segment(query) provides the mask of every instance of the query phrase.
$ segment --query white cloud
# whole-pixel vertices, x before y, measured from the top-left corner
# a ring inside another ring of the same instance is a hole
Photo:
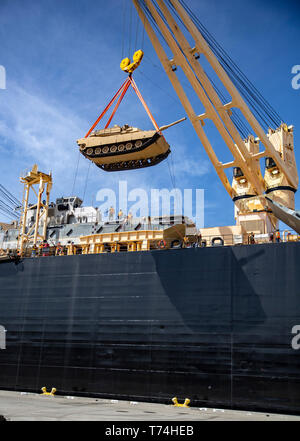
[[[0,135],[4,140],[4,144],[2,141],[2,157],[5,153],[19,158],[22,157],[25,164],[38,163],[41,169],[49,170],[50,169],[54,172],[59,180],[68,179],[66,172],[76,157],[77,151],[76,139],[82,136],[83,127],[87,127],[87,123],[81,120],[69,109],[62,106],[61,104],[53,105],[48,104],[45,99],[36,95],[32,94],[15,84],[10,84],[10,88],[0,106]],[[9,148],[4,145],[9,145]]]
[[[194,150],[192,153],[190,148],[186,145],[173,142],[171,146],[172,152],[172,156],[170,160],[171,167],[174,173],[175,177],[177,176],[188,181],[192,178],[200,178],[207,174],[211,171],[211,164],[208,159],[202,159],[205,155],[202,148],[200,141],[199,142],[199,150],[197,155]]]

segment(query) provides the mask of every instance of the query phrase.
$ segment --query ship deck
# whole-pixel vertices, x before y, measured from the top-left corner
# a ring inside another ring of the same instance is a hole
[[[211,408],[201,408],[195,407],[185,408],[162,404],[113,400],[67,396],[45,396],[37,394],[7,391],[0,391],[0,415],[9,421],[300,421],[300,416],[253,412]]]

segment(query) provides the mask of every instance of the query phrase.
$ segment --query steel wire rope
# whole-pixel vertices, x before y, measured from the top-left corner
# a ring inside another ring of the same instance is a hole
[[[218,59],[220,63],[247,102],[258,117],[265,130],[271,125],[279,126],[281,122],[281,118],[277,114],[278,118],[276,120],[274,114],[275,110],[267,102],[254,86],[222,48],[213,38],[193,13],[189,10],[194,22],[197,26],[201,33],[208,43],[211,49]],[[178,13],[169,0],[169,4],[170,4],[174,13],[183,25],[186,29],[186,27]],[[257,104],[265,113],[265,115],[257,109]],[[235,66],[236,72],[233,70],[229,63]],[[269,110],[265,107],[269,105]],[[266,116],[270,120],[266,121]],[[256,95],[259,94],[260,98]],[[218,48],[215,46],[218,45]],[[245,83],[248,82],[248,85]]]
[[[121,56],[123,60],[124,57],[124,50],[125,32],[125,17],[126,11],[125,4],[126,0],[123,0],[123,6],[122,23],[122,33],[121,37],[122,43]]]
[[[238,120],[238,116],[237,115],[233,117],[233,122],[236,127],[241,135],[245,138],[247,137],[247,134],[245,130],[243,130],[241,124]],[[169,32],[173,34],[172,30],[169,25],[167,21],[159,8],[157,8],[158,10],[158,12],[162,20],[163,20],[169,31]],[[176,42],[184,57],[186,58],[185,54],[184,54],[179,45],[175,36],[173,35],[174,38]],[[205,89],[204,90],[206,95],[209,100],[211,101],[211,100],[207,93]],[[203,87],[199,79],[197,77],[197,81],[201,84],[201,87]],[[190,85],[189,87],[192,89]]]
[[[223,58],[227,65],[231,65],[235,69],[237,74],[239,78],[244,84],[247,83],[247,86],[255,96],[257,101],[258,105],[263,108],[266,113],[275,120],[278,125],[283,121],[279,114],[276,111],[268,102],[232,59],[225,51],[209,32],[196,16],[191,10],[185,3],[184,0],[179,0],[181,4],[189,15],[190,15],[194,23],[203,36],[218,59]],[[174,11],[173,5],[169,1]],[[175,11],[175,12],[178,17],[177,11]]]
[[[89,163],[86,176],[85,181],[85,183],[83,195],[83,202],[85,197],[88,181],[89,179],[90,168],[91,166],[91,162],[89,159]]]
[[[0,211],[4,216],[9,218],[12,219],[18,219],[18,216],[14,214],[9,211],[7,211],[4,207],[3,209],[0,205]]]
[[[217,51],[211,41],[212,37],[198,19],[196,18],[197,22],[203,27],[203,31],[210,36],[207,39],[214,52],[218,57],[221,64],[231,78],[234,84],[250,106],[266,132],[274,123],[275,127],[280,126],[281,119],[277,113],[262,96],[238,67],[214,39],[215,45],[218,45],[220,52],[224,54],[225,58]],[[248,135],[245,130],[246,126],[241,118],[240,118],[235,111],[232,119],[237,128],[244,137]],[[172,9],[182,24],[185,26],[181,18],[169,0]],[[167,22],[159,9],[160,16],[171,31]],[[236,67],[236,71],[229,65],[228,60]],[[252,129],[246,129],[251,133]]]
[[[12,212],[13,214],[14,212],[14,208],[10,206],[0,198],[0,204],[5,206],[5,207],[7,210]]]
[[[278,123],[274,119],[267,114],[260,106],[256,107],[257,101],[256,97],[253,93],[243,81],[238,76],[224,60],[224,64],[229,75],[232,81],[241,94],[250,105],[252,109],[258,116],[265,127],[265,129],[272,123],[276,125]]]
[[[140,75],[141,74],[143,76],[152,84],[157,88],[158,88],[163,91],[166,95],[173,99],[176,103],[178,103],[177,99],[176,99],[169,94],[162,88],[156,84],[148,77],[142,72],[140,71],[138,71]],[[172,185],[173,185],[173,188],[176,188],[176,180],[174,170],[174,165],[173,167],[173,171],[172,173],[171,168],[169,162],[169,156],[167,159],[167,164],[168,164],[170,176]],[[171,156],[173,161],[173,156],[172,154],[173,152],[171,150]],[[172,178],[171,176],[172,174],[173,176]]]
[[[230,68],[230,64],[234,66],[236,70],[235,74],[238,79],[247,89],[242,88],[239,90],[243,97],[246,92],[250,93],[257,103],[263,110],[269,119],[269,123],[263,122],[262,124],[266,130],[271,125],[279,126],[282,120],[282,119],[278,114],[260,93],[224,50],[212,36],[204,26],[187,6],[181,2],[186,11],[191,17],[194,23],[203,36],[206,40],[214,54],[216,55],[220,63],[231,78],[233,69]],[[178,13],[169,0],[169,3],[174,13],[183,25],[186,29],[186,27]],[[252,100],[250,106],[256,113],[257,111],[256,107]],[[232,72],[227,72],[229,67]],[[247,94],[245,99],[247,102]],[[245,84],[246,81],[249,85]]]
[[[145,4],[144,0],[141,0],[140,4],[142,8],[145,15],[153,25],[157,31],[163,39],[165,41],[164,37],[156,22],[153,17],[148,8]],[[170,164],[170,160],[169,156],[167,159],[167,163],[171,182],[171,184],[173,187],[173,189],[176,189],[176,180],[174,162],[174,158],[171,151],[173,169],[173,172]],[[164,70],[153,63],[152,63],[155,67],[160,68],[164,73]],[[183,83],[185,84],[192,90],[193,90],[191,86],[189,84]],[[177,194],[176,192],[176,196],[177,198]],[[162,16],[161,17],[164,19]],[[173,97],[172,98],[175,100]]]
[[[250,127],[247,127],[247,126],[244,122],[239,116],[235,110],[236,109],[231,109],[232,113],[232,118],[231,118],[242,136],[246,139],[251,131]],[[206,74],[208,78],[216,92],[219,96],[223,104],[227,103],[226,102],[226,98],[222,92],[216,85],[212,78],[207,74]]]
[[[142,44],[141,48],[142,46],[142,51],[144,51],[144,47],[145,31],[145,18],[147,17],[144,17],[143,27],[142,34]]]
[[[135,51],[139,49],[137,47],[138,41],[139,29],[139,25],[140,21],[138,16],[136,16],[136,28],[135,43],[135,47],[134,49]]]
[[[21,202],[10,192],[1,184],[0,185],[0,191],[7,199],[11,200],[12,204],[19,205],[21,205]]]
[[[1,204],[9,211],[13,213],[15,213],[16,208],[9,205],[0,197],[0,204]]]
[[[128,56],[131,57],[131,53],[132,37],[132,27],[133,9],[133,5],[134,4],[130,3],[129,10],[129,49]]]
[[[81,153],[80,154],[80,150],[79,148],[78,153],[77,164],[76,164],[74,176],[73,183],[72,187],[71,196],[74,196],[75,185],[76,183],[78,171],[80,159]]]
[[[242,120],[237,116],[239,115],[235,115],[232,119],[233,122],[236,127],[241,135],[245,138],[248,136],[244,126],[244,128],[242,128]],[[167,21],[161,11],[158,9],[161,19],[162,19],[169,30],[170,33],[173,33]],[[212,80],[209,77],[209,79],[213,85],[213,86],[217,93],[218,93],[216,88]],[[204,90],[208,98],[211,102],[211,100],[205,89]],[[183,52],[180,47],[179,48],[184,56],[186,58],[185,54]],[[203,87],[202,84],[198,78],[197,77],[198,82],[202,85],[200,86]],[[173,35],[176,42],[178,43],[175,36]],[[180,21],[182,22],[181,18],[179,16]]]
[[[169,161],[169,156],[167,159],[167,163],[171,184],[173,187],[174,190],[176,187],[175,176],[171,169]],[[153,18],[149,12],[150,11],[146,11],[144,22],[142,38],[142,49],[144,49],[144,41],[145,27],[145,23],[146,15],[148,15],[148,19],[149,17],[154,25],[155,25],[155,20],[154,22]],[[143,73],[140,70],[139,73],[149,80],[155,87],[159,87]],[[157,29],[160,33],[162,35],[158,28],[156,27]],[[162,90],[163,90],[160,86],[159,88]],[[175,100],[173,97],[171,98]],[[171,154],[172,156],[172,151]]]

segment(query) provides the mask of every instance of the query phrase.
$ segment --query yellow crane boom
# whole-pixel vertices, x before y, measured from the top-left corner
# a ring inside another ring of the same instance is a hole
[[[298,176],[294,153],[293,138],[293,127],[282,124],[274,130],[270,128],[267,134],[252,112],[187,11],[179,0],[169,0],[169,6],[165,0],[132,0],[135,7],[159,59],[175,90],[196,132],[225,188],[235,203],[237,223],[242,220],[238,217],[249,216],[254,212],[265,211],[265,225],[268,217],[270,226],[266,229],[276,228],[276,219],[266,211],[261,196],[267,193],[270,198],[290,208],[294,209],[294,194],[298,187]],[[211,120],[215,126],[233,157],[232,161],[225,163],[219,160],[204,130],[206,120]],[[182,86],[176,71],[177,66],[181,68],[205,109],[201,115],[197,115]],[[230,102],[224,104],[201,63],[204,56],[231,97]],[[256,136],[250,135],[244,140],[231,118],[233,109],[237,109],[245,119]],[[168,57],[152,25],[145,14],[145,6],[151,15],[165,42],[172,52],[172,59]],[[194,41],[194,46],[190,45],[175,16],[176,14]],[[229,182],[225,172],[229,168],[234,168],[233,183]],[[265,158],[266,164],[264,175],[261,170],[260,163],[260,158]]]

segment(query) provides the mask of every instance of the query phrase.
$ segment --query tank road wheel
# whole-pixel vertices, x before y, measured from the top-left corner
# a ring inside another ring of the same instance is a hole
[[[92,148],[88,148],[87,150],[87,154],[90,155],[94,154],[93,153],[93,149]]]
[[[106,154],[109,152],[109,148],[110,147],[107,146],[103,147],[102,151],[105,155]]]
[[[133,146],[133,144],[132,143],[128,143],[125,145],[126,149],[127,150],[131,150]]]
[[[98,155],[101,153],[101,148],[97,147],[95,150],[95,154]]]
[[[123,145],[125,144],[121,144],[118,146],[118,150],[119,152],[124,151],[125,146]]]
[[[86,144],[81,144],[80,147],[81,152],[82,151],[86,148]]]
[[[112,145],[110,148],[110,152],[113,153],[115,153],[117,150],[117,146],[116,145]]]
[[[137,140],[135,143],[135,147],[138,148],[140,148],[142,145],[143,144],[141,140]]]

